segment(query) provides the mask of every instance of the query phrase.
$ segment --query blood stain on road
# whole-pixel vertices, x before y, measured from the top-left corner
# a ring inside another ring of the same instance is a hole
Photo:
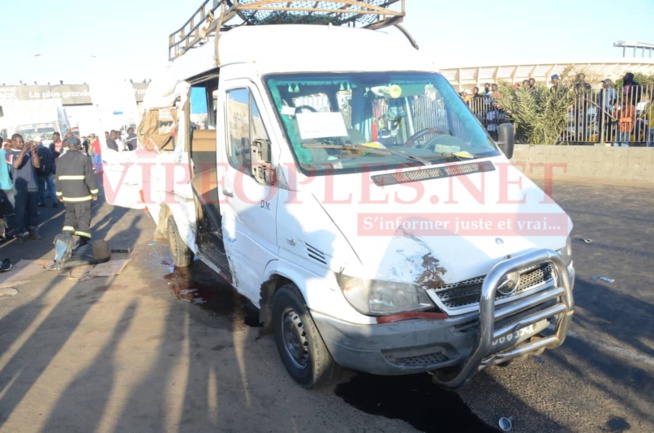
[[[499,432],[499,430],[487,425],[476,416],[455,392],[442,389],[433,384],[427,374],[403,376],[377,376],[360,373],[353,377],[350,381],[337,385],[335,393],[347,403],[356,408],[369,414],[378,415],[393,419],[400,419],[408,423],[418,430],[425,432],[480,432]]]
[[[164,279],[168,280],[168,286],[176,299],[186,301],[198,305],[204,309],[221,316],[229,316],[242,319],[244,324],[250,327],[260,327],[258,312],[245,298],[237,293],[230,285],[223,281],[212,271],[199,263],[195,263],[187,268],[180,268],[170,267],[170,273],[164,275]]]

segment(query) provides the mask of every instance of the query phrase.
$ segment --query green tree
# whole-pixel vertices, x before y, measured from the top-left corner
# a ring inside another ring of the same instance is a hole
[[[532,89],[522,87],[515,89],[505,83],[500,83],[499,88],[502,95],[496,102],[499,108],[507,112],[516,126],[518,140],[528,144],[556,144],[567,127],[569,111],[573,105],[577,95],[568,81],[567,76],[563,74],[557,89],[550,89],[543,85],[537,86]]]

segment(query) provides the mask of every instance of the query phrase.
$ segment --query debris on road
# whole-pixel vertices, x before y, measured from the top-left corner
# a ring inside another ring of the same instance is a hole
[[[147,245],[152,246],[158,245],[157,244],[157,242],[153,242],[155,241],[151,242]]]
[[[121,273],[127,265],[132,259],[125,259],[121,260],[116,260],[103,263],[94,266],[92,269],[85,273],[80,277],[80,281],[85,281],[93,278],[100,277],[105,277],[117,275]]]
[[[591,278],[592,281],[603,281],[608,283],[612,283],[616,280],[608,277],[603,277],[605,276],[599,277],[596,276]]]
[[[75,267],[70,269],[69,278],[72,279],[81,279],[83,276],[94,268],[94,265],[83,265],[81,266]]]
[[[589,244],[593,242],[593,240],[589,238],[576,238],[576,240],[583,242],[587,244]]]
[[[501,430],[504,431],[511,431],[513,428],[513,421],[512,417],[501,417],[499,420],[498,424]]]
[[[0,299],[5,297],[14,296],[17,294],[18,294],[18,290],[14,288],[3,288],[1,289],[0,290]]]

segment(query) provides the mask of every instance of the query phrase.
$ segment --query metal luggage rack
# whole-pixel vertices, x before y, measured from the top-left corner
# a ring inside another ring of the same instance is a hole
[[[405,0],[339,0],[315,1],[245,0],[205,0],[185,24],[169,36],[169,61],[177,58],[196,45],[203,45],[211,35],[217,38],[219,31],[224,31],[239,25],[294,24],[327,24],[375,29],[395,25],[416,45],[406,31],[399,26],[405,14]],[[235,18],[240,18],[240,22],[234,22]],[[230,20],[235,24],[229,25]]]

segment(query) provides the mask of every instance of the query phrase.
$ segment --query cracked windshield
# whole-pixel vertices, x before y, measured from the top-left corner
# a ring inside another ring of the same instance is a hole
[[[312,74],[273,76],[267,77],[267,84],[291,146],[303,172],[310,175],[333,174],[392,169],[408,166],[417,166],[494,156],[499,154],[497,148],[461,99],[442,76],[435,74],[358,73],[354,74]]]

